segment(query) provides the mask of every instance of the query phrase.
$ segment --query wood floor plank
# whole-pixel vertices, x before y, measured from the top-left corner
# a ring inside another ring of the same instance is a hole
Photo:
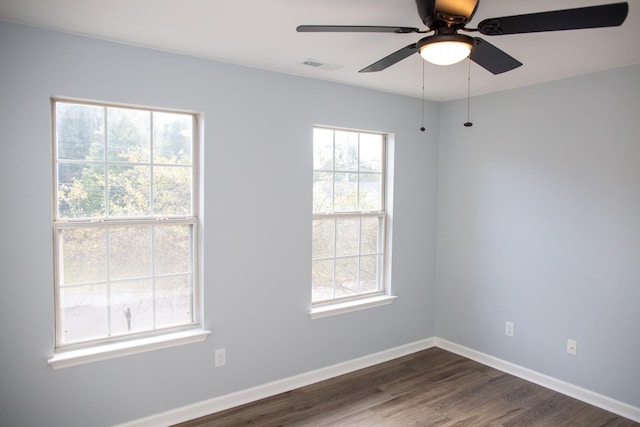
[[[537,385],[438,348],[431,348],[411,355],[234,408],[180,424],[175,427],[226,427],[246,425],[264,426],[321,427],[325,426],[372,427],[440,426],[446,427],[489,426],[520,427],[526,426],[581,427],[640,427],[640,424]]]

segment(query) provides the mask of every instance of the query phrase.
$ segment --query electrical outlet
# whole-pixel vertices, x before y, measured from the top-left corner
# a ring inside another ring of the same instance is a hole
[[[515,327],[513,322],[511,322],[507,321],[505,324],[505,335],[513,338],[515,335]]]
[[[571,355],[576,356],[577,354],[577,342],[576,340],[568,339],[567,342],[567,353]]]
[[[222,348],[223,349],[219,349],[215,350],[215,367],[221,367],[225,365],[226,363],[226,349]]]

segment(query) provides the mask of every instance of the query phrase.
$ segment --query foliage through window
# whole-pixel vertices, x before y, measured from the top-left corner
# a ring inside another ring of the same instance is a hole
[[[315,127],[313,138],[313,177],[312,304],[325,303],[384,292],[384,258],[386,214],[385,209],[385,167],[386,137],[382,134]]]
[[[162,111],[53,99],[55,175],[54,237],[56,262],[56,348],[71,348],[116,340],[175,331],[196,326],[199,320],[195,271],[196,253],[197,202],[194,134],[197,128],[197,118],[194,114]]]

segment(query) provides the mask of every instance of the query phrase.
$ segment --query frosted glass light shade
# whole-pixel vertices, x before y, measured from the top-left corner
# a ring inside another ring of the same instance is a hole
[[[474,43],[474,39],[468,36],[456,34],[451,34],[441,35],[437,34],[424,40],[424,44],[420,48],[420,55],[428,62],[438,65],[450,65],[461,61],[465,58],[470,55]]]

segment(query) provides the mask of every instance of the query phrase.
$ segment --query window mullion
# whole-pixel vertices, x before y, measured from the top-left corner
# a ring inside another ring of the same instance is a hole
[[[154,113],[150,111],[149,116],[150,125],[149,123],[149,163],[150,161],[149,170],[149,212],[151,216],[155,216],[155,200],[154,193],[155,189],[154,184],[154,163],[155,165],[154,140],[155,136],[154,129]],[[151,229],[151,293],[152,297],[151,305],[153,330],[157,328],[157,309],[156,304],[157,300],[156,265],[155,251],[156,241],[156,226],[152,224]]]
[[[150,112],[150,125],[149,156],[150,156],[149,161],[150,174],[149,179],[150,179],[149,186],[149,211],[151,216],[155,216],[154,189],[154,170],[155,160],[154,156],[155,154],[153,149],[154,147],[154,140],[155,136],[154,131],[154,127],[153,112]]]
[[[156,285],[156,275],[157,271],[156,260],[155,253],[156,255],[156,227],[154,224],[151,228],[151,271],[152,291],[151,289],[152,296],[152,300],[151,304],[152,308],[152,321],[153,329],[157,329],[157,321],[156,300],[157,302],[156,294],[157,290]]]
[[[336,184],[336,161],[335,156],[336,158],[336,151],[335,130],[332,134],[332,190],[332,201],[331,212],[335,212],[335,204]]]
[[[62,298],[61,293],[61,285],[64,281],[64,272],[62,266],[62,262],[64,255],[63,251],[64,245],[64,237],[59,229],[54,225],[54,274],[57,276],[54,278],[56,285],[54,289],[55,319],[55,330],[56,343],[61,343],[63,338],[62,325],[62,319],[60,307]]]
[[[191,315],[192,321],[196,321],[195,314],[195,306],[198,302],[199,305],[199,296],[194,286],[195,279],[196,275],[193,268],[194,264],[194,245],[198,243],[195,239],[194,226],[189,226],[189,254],[188,277],[191,297],[190,301]]]
[[[111,227],[107,226],[105,229],[106,236],[105,237],[105,262],[106,284],[105,282],[107,297],[107,303],[106,307],[107,313],[107,336],[110,337],[112,336],[111,305]]]
[[[333,276],[332,281],[333,285],[332,292],[332,298],[335,299],[336,297],[336,282],[337,256],[337,223],[338,219],[334,217],[333,222],[333,230],[334,234],[333,243],[333,267],[332,272]]]
[[[337,256],[337,218],[334,217],[333,222],[333,230],[334,234],[333,243],[333,257],[332,264],[333,262],[332,275],[332,299],[336,299],[336,284]],[[335,211],[336,185],[336,140],[335,131],[332,131],[332,201],[331,212],[334,213]]]
[[[362,217],[360,214],[358,217],[358,241],[357,248],[356,275],[356,295],[360,295],[360,280],[361,258],[361,249]],[[356,180],[356,206],[358,211],[361,212],[360,195],[360,139],[361,135],[358,132],[357,149],[357,158],[356,160],[357,164],[356,171],[357,169]]]
[[[106,106],[103,107],[104,115],[104,142],[105,140],[103,157],[104,179],[104,204],[105,208],[104,215],[107,219],[110,215],[109,190],[110,183],[109,182],[109,165],[108,160],[109,144],[108,131],[109,125],[108,114],[108,110]]]
[[[361,215],[358,219],[358,240],[357,261],[356,284],[356,292],[359,296],[360,292],[360,280],[361,264],[362,252],[361,248],[362,232],[362,219]]]
[[[356,162],[357,160],[356,175],[356,209],[357,211],[361,211],[360,199],[360,134],[358,134],[357,149],[357,157]]]

